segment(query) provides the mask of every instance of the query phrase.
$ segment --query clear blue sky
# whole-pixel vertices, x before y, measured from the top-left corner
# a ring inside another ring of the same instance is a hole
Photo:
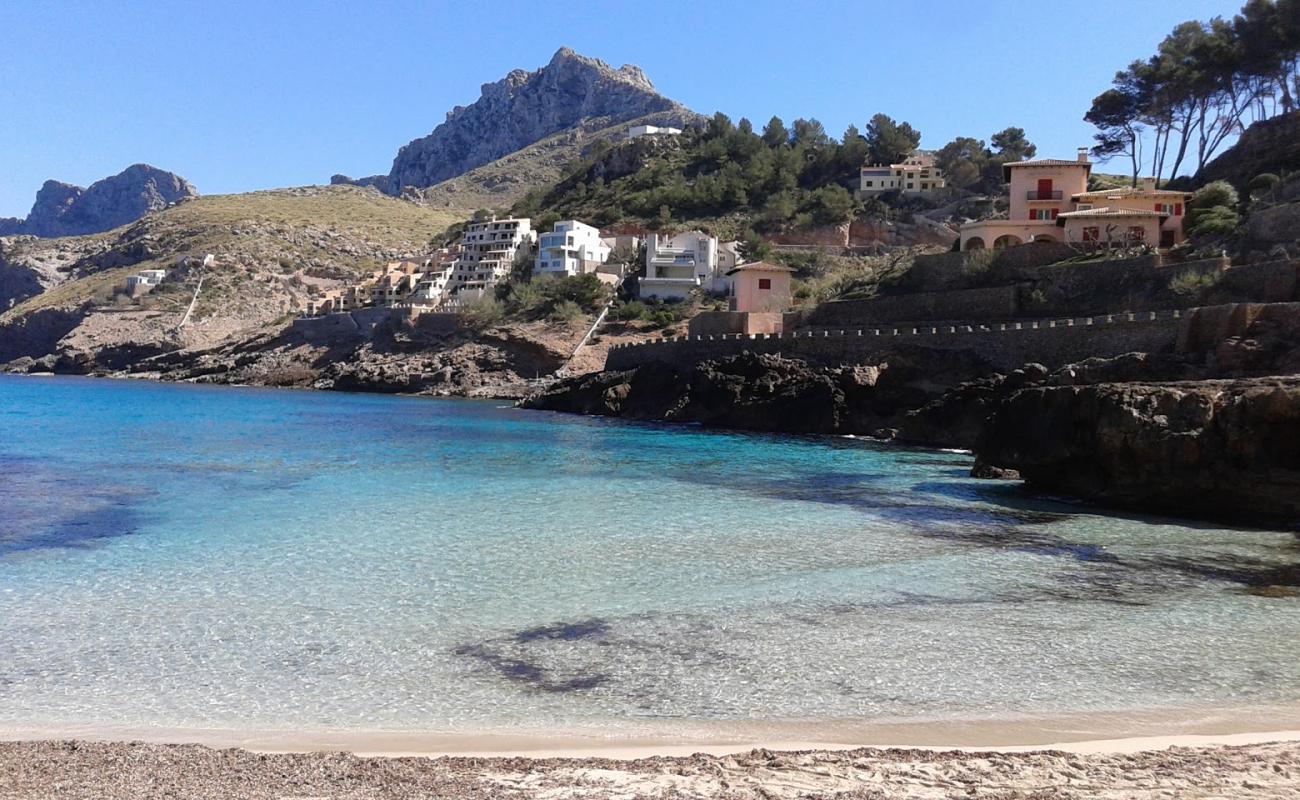
[[[40,184],[48,177],[83,185],[142,161],[183,174],[207,194],[326,182],[337,171],[357,176],[387,172],[399,146],[432,130],[452,106],[476,100],[481,83],[497,80],[513,68],[537,69],[563,44],[613,64],[639,64],[663,93],[704,114],[718,110],[762,124],[772,115],[819,118],[833,135],[881,110],[922,130],[924,147],[935,149],[959,134],[984,138],[1007,125],[1023,126],[1044,155],[1069,156],[1092,136],[1080,117],[1119,67],[1148,54],[1177,22],[1236,13],[1241,0],[1182,0],[1164,3],[1093,0],[1085,11],[1078,3],[947,0],[872,2],[523,2],[257,2],[63,2],[0,0],[0,216],[25,215]]]

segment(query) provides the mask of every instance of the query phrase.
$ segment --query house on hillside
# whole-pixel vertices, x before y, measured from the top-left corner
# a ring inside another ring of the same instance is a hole
[[[575,220],[556,222],[552,231],[540,234],[535,274],[539,276],[547,275],[559,277],[572,276],[595,272],[609,259],[612,249],[602,238],[598,229]]]
[[[933,157],[923,154],[916,154],[897,164],[883,165],[863,165],[860,170],[859,197],[868,197],[891,191],[898,191],[904,194],[915,194],[942,188],[947,184],[942,172],[935,164]]]
[[[662,127],[651,125],[640,125],[631,127],[628,131],[628,140],[640,138],[646,136],[674,136],[679,135],[683,132],[681,129],[672,127]]]
[[[960,247],[964,250],[1007,247],[1033,241],[1063,242],[1082,247],[1146,242],[1153,246],[1170,247],[1182,241],[1185,206],[1192,193],[1157,189],[1154,179],[1144,179],[1139,187],[1114,190],[1088,191],[1088,181],[1092,167],[1086,148],[1080,148],[1076,160],[1044,159],[1009,163],[1003,166],[1004,180],[1009,186],[1009,219],[980,221],[961,226]]]
[[[126,280],[126,293],[132,298],[136,298],[153,290],[166,276],[166,270],[152,269],[154,270],[144,270],[134,275],[128,276]]]
[[[423,276],[423,265],[417,261],[404,260],[399,262],[390,262],[379,278],[369,285],[370,305],[379,306],[393,306],[413,292]]]
[[[533,237],[530,218],[493,219],[468,223],[460,243],[460,254],[453,269],[450,284],[450,292],[458,294],[464,292],[481,292],[508,277],[515,260],[521,249],[527,252],[532,249]]]
[[[794,269],[765,262],[754,262],[737,265],[727,272],[729,311],[705,311],[692,318],[688,324],[688,331],[690,336],[777,334],[784,332],[786,314],[792,306],[792,276]]]
[[[654,297],[667,300],[683,300],[696,288],[719,292],[726,283],[718,269],[718,242],[715,238],[698,231],[689,231],[666,238],[657,233],[650,234],[646,241],[646,272],[639,282],[639,295],[645,298]]]

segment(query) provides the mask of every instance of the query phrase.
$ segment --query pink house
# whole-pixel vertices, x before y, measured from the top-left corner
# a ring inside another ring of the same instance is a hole
[[[979,221],[961,227],[960,249],[1004,248],[1032,241],[1062,242],[1084,247],[1101,247],[1111,243],[1147,242],[1154,246],[1169,247],[1183,240],[1184,210],[1190,193],[1156,189],[1154,179],[1145,179],[1139,187],[1110,190],[1088,191],[1088,181],[1092,167],[1085,148],[1080,148],[1076,161],[1045,159],[1010,163],[1003,166],[1004,179],[1009,185],[1010,214],[1008,219]]]
[[[729,303],[730,311],[750,313],[782,313],[790,308],[792,300],[791,282],[793,270],[788,267],[761,262],[738,265],[725,274],[731,279]]]

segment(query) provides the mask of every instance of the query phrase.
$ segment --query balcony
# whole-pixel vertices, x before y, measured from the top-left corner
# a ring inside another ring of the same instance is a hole
[[[1027,192],[1027,200],[1031,201],[1044,200],[1042,201],[1061,200],[1063,196],[1062,190],[1046,191],[1031,190]]]

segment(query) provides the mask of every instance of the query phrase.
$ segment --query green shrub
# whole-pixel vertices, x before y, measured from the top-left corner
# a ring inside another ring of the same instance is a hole
[[[489,296],[485,296],[468,305],[463,314],[463,320],[468,327],[477,330],[484,330],[502,322],[505,317],[505,309],[502,303]]]
[[[1222,272],[1203,272],[1196,270],[1187,270],[1174,277],[1169,284],[1169,288],[1176,294],[1182,297],[1198,297],[1218,284],[1222,278]]]
[[[583,309],[576,303],[570,300],[561,300],[554,304],[547,317],[550,322],[557,323],[567,323],[575,321],[583,317],[584,313]]]

